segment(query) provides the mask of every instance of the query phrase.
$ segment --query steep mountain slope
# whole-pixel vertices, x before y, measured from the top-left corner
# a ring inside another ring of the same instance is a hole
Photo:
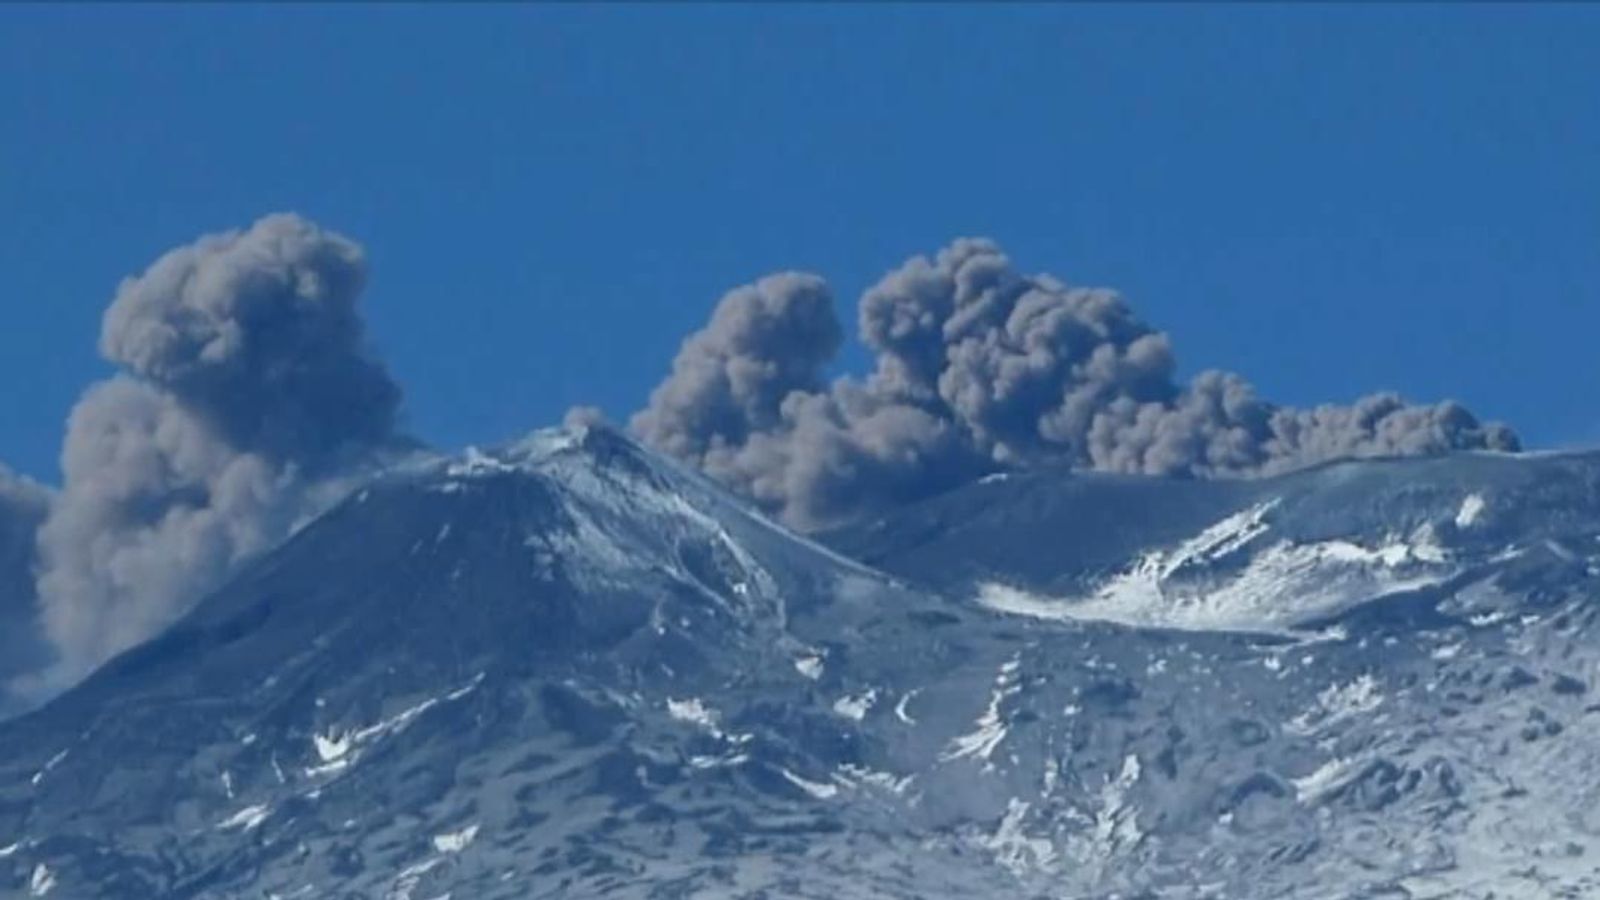
[[[981,483],[829,541],[876,570],[775,527],[715,487],[604,429],[544,432],[503,451],[416,464],[375,481],[212,597],[165,636],[124,656],[43,710],[0,727],[0,896],[483,898],[564,897],[1554,897],[1600,892],[1593,814],[1600,710],[1587,694],[1599,671],[1590,556],[1600,548],[1600,459],[1455,457],[1447,460],[1345,464],[1262,482],[1165,482],[1035,474]]]
[[[978,654],[946,603],[910,595],[873,573],[771,526],[706,484],[605,431],[543,433],[501,454],[434,463],[395,473],[356,495],[207,602],[165,637],[123,656],[50,707],[0,729],[0,862],[9,890],[74,897],[355,896],[575,897],[628,890],[670,896],[704,885],[765,887],[798,896],[897,894],[865,886],[896,881],[906,827],[891,806],[818,804],[847,765],[862,795],[895,795],[878,748],[836,703],[891,686],[906,671],[951,671]],[[834,858],[812,837],[845,835],[852,852]]]
[[[1600,454],[1510,456],[1487,454],[1337,463],[1267,480],[1175,481],[1045,471],[993,478],[879,520],[823,536],[832,547],[869,564],[1010,612],[1196,630],[1277,631],[1313,623],[1382,596],[1587,559],[1600,532]]]
[[[879,521],[828,536],[831,545],[876,566],[1043,630],[1042,642],[1081,665],[1118,672],[1128,703],[1117,713],[1145,723],[1136,771],[1146,774],[1137,814],[1140,862],[1128,890],[1167,885],[1161,896],[1272,897],[1585,897],[1600,894],[1595,818],[1598,704],[1588,694],[1600,670],[1595,618],[1600,571],[1600,454],[1490,456],[1341,463],[1261,481],[1169,482],[1045,472],[991,479]],[[1078,736],[1118,729],[1105,715],[1086,720],[1079,712]],[[1021,834],[1050,834],[1050,820],[1022,818]],[[1140,746],[1139,727],[1117,738]]]

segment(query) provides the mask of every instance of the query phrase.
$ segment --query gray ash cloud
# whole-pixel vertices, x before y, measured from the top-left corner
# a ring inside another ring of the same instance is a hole
[[[685,340],[669,374],[630,425],[648,443],[694,465],[803,529],[825,526],[931,494],[985,473],[1048,464],[1118,472],[1204,477],[1273,473],[1337,458],[1429,454],[1465,449],[1516,450],[1518,439],[1506,426],[1481,422],[1459,404],[1414,405],[1388,392],[1369,395],[1349,404],[1296,409],[1265,402],[1239,375],[1210,370],[1180,384],[1169,337],[1142,321],[1114,290],[1071,286],[1048,275],[1022,275],[992,241],[962,238],[930,258],[916,256],[864,292],[858,306],[859,335],[877,361],[867,377],[824,380],[842,338],[827,285],[815,276],[787,272],[732,291],[719,302],[708,325]]]
[[[64,484],[38,534],[38,595],[45,629],[60,651],[67,680],[161,629],[243,560],[270,546],[339,493],[348,474],[402,443],[396,428],[401,391],[367,350],[359,302],[366,275],[364,253],[354,242],[294,215],[271,215],[243,230],[211,235],[168,252],[140,275],[124,280],[104,317],[100,350],[123,371],[86,391],[70,415],[62,455]]]

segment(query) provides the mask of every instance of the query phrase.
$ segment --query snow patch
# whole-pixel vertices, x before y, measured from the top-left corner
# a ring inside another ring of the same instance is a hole
[[[1274,500],[1230,516],[1174,549],[1150,551],[1082,597],[1045,597],[992,581],[979,584],[977,603],[996,612],[1062,621],[1100,621],[1138,627],[1281,634],[1305,622],[1334,615],[1370,599],[1444,583],[1457,572],[1427,526],[1405,539],[1391,538],[1374,547],[1339,539],[1300,544],[1285,540],[1262,544],[1270,529],[1265,516],[1276,505]]]
[[[64,749],[50,758],[42,768],[33,775],[30,781],[31,785],[37,786],[43,781],[45,777],[65,760],[69,754],[70,749]]]
[[[793,665],[802,676],[814,681],[821,679],[824,669],[824,662],[822,657],[817,655],[807,655],[795,659]]]
[[[894,709],[894,714],[897,719],[903,723],[909,725],[916,725],[916,720],[908,714],[908,706],[911,701],[920,691],[920,689],[914,689],[901,697]]]
[[[1309,803],[1314,801],[1344,783],[1357,768],[1357,762],[1347,758],[1333,758],[1308,775],[1292,780],[1300,803]]]
[[[464,686],[423,701],[373,725],[347,732],[331,730],[326,734],[313,734],[312,742],[320,764],[306,768],[305,773],[309,778],[338,774],[356,762],[364,746],[405,730],[420,717],[441,703],[458,701],[473,692],[482,682],[485,676],[481,671]],[[280,770],[278,779],[283,780]]]
[[[327,736],[319,734],[313,736],[314,747],[319,758],[325,763],[331,762],[341,759],[354,746],[353,733],[337,736],[330,732]]]
[[[1320,692],[1313,706],[1286,724],[1287,729],[1292,733],[1306,735],[1331,726],[1350,717],[1366,713],[1375,709],[1384,701],[1378,683],[1372,675],[1366,674],[1344,684],[1333,684]]]
[[[1136,812],[1127,795],[1142,776],[1142,768],[1138,755],[1128,754],[1117,776],[1109,779],[1101,792],[1101,808],[1096,814],[1093,835],[1097,845],[1105,857],[1109,857],[1121,848],[1131,846],[1139,841],[1143,835],[1137,823]]]
[[[452,462],[445,467],[445,476],[452,478],[465,479],[486,477],[498,474],[513,473],[518,471],[517,467],[487,454],[475,447],[469,445],[464,452],[463,458]]]
[[[870,689],[865,693],[858,696],[846,696],[838,698],[831,707],[835,713],[841,716],[858,722],[863,721],[867,713],[875,705],[878,693],[876,689]]]
[[[261,825],[271,813],[267,805],[251,805],[240,810],[233,815],[216,826],[217,830],[237,830],[250,831]]]
[[[386,900],[411,900],[422,879],[430,872],[445,864],[446,860],[442,857],[433,857],[422,862],[407,867],[397,874],[393,888],[387,895]]]
[[[699,755],[689,756],[688,761],[690,767],[699,770],[740,766],[748,762],[750,758],[748,754],[740,752],[721,756]]]
[[[30,896],[41,897],[48,895],[56,886],[57,882],[54,873],[43,863],[38,863],[32,871],[29,883]]]
[[[997,675],[988,706],[975,723],[974,731],[958,736],[952,740],[950,748],[941,756],[941,761],[951,761],[964,758],[977,758],[987,762],[1006,737],[1008,730],[1002,721],[1001,706],[1004,700],[1020,691],[1016,676],[1021,662],[1016,656],[1002,666]]]
[[[902,795],[915,780],[915,774],[897,777],[890,773],[866,768],[858,765],[845,763],[839,766],[835,778],[848,786],[868,785]]]
[[[822,800],[832,799],[839,793],[839,789],[834,785],[810,781],[797,775],[786,768],[781,768],[780,772],[784,778],[814,798]]]
[[[1029,836],[1024,830],[1025,819],[1030,807],[1029,803],[1014,797],[1009,800],[1007,809],[994,833],[979,841],[980,845],[992,853],[997,863],[1019,878],[1033,871],[1050,869],[1057,860],[1057,850],[1048,839]]]
[[[436,835],[432,839],[432,843],[436,851],[442,854],[453,854],[460,853],[473,843],[480,830],[481,826],[475,823],[457,831]]]
[[[667,702],[668,713],[675,720],[700,726],[715,735],[721,734],[718,724],[719,715],[716,711],[706,706],[700,698],[692,697],[682,701],[669,698]]]
[[[1463,500],[1454,520],[1456,527],[1464,529],[1473,526],[1480,518],[1486,507],[1486,503],[1481,495],[1475,493],[1469,495]]]

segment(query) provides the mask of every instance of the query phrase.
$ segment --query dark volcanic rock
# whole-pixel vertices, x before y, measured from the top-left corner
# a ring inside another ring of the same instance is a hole
[[[1587,896],[1600,892],[1594,845],[1600,719],[1582,707],[1600,661],[1593,631],[1600,464],[1592,457],[1467,457],[1341,464],[1258,482],[1180,482],[1042,473],[986,481],[815,543],[773,525],[715,487],[604,429],[544,432],[503,451],[414,465],[378,479],[242,574],[159,639],[129,652],[44,709],[0,726],[0,897],[169,898],[954,897],[1292,898]]]

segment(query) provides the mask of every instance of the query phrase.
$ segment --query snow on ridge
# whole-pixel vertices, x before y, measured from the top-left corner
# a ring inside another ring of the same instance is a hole
[[[446,864],[447,860],[442,856],[435,856],[407,867],[397,874],[392,888],[386,895],[385,900],[412,900],[414,893],[420,885],[423,878],[430,872]]]
[[[499,458],[485,453],[474,446],[468,446],[460,459],[453,460],[446,465],[444,472],[447,477],[458,479],[479,478],[494,475],[518,472],[517,467]]]
[[[675,536],[688,535],[713,542],[731,557],[730,590],[719,584],[706,584],[681,565],[671,573],[730,610],[759,604],[781,626],[787,618],[776,579],[742,541],[766,533],[825,557],[841,570],[840,577],[863,576],[877,589],[893,585],[883,574],[770,520],[747,501],[700,473],[641,445],[627,435],[604,426],[565,426],[538,430],[508,445],[487,450],[469,447],[458,456],[432,455],[404,467],[428,480],[429,490],[456,493],[472,480],[518,471],[542,479],[559,495],[572,521],[572,531],[542,528],[528,541],[557,554],[580,554],[591,564],[573,568],[577,576],[603,584],[638,573],[643,564],[639,549],[665,539],[671,552]],[[638,465],[606,465],[598,454],[618,450]]]
[[[864,720],[866,715],[875,704],[878,696],[878,691],[874,688],[860,695],[848,695],[838,698],[832,706],[833,711],[840,716],[859,722]]]
[[[431,697],[372,725],[348,731],[330,730],[327,734],[317,733],[312,736],[313,749],[321,763],[305,768],[305,776],[316,777],[335,774],[349,767],[359,758],[361,749],[366,745],[403,731],[424,714],[440,704],[458,701],[473,692],[484,680],[485,674],[480,672],[464,685],[437,696]]]
[[[1100,621],[1137,627],[1281,634],[1307,621],[1338,614],[1369,599],[1441,584],[1458,573],[1448,554],[1438,543],[1431,526],[1426,524],[1404,539],[1390,537],[1374,547],[1339,538],[1300,544],[1286,539],[1263,541],[1270,529],[1265,516],[1277,504],[1273,500],[1233,514],[1171,550],[1153,550],[1080,597],[1047,597],[995,581],[978,584],[977,603],[996,612],[1063,621]]]
[[[834,798],[839,792],[839,788],[831,784],[814,782],[797,775],[786,768],[781,768],[780,773],[785,779],[796,786],[815,799],[826,800]]]
[[[691,697],[685,700],[677,700],[668,698],[666,702],[669,715],[675,720],[700,726],[714,735],[720,735],[720,730],[718,726],[719,714],[714,710],[706,706],[699,697]]]
[[[982,759],[987,766],[993,753],[1006,738],[1009,731],[1001,717],[1001,706],[1005,699],[1021,691],[1017,676],[1021,660],[1014,656],[999,669],[987,708],[975,722],[973,731],[953,738],[950,747],[939,759],[946,762],[966,758]]]
[[[1031,872],[1053,870],[1059,856],[1054,845],[1046,838],[1029,836],[1024,829],[1025,820],[1032,804],[1015,797],[1009,799],[1006,812],[992,834],[981,837],[976,843],[992,854],[998,864],[1016,876],[1023,877]]]
[[[1311,803],[1344,784],[1359,768],[1358,762],[1352,758],[1336,757],[1326,762],[1308,775],[1290,780],[1295,788],[1298,801],[1302,803]]]
[[[1221,558],[1241,549],[1271,529],[1265,517],[1282,502],[1274,498],[1235,513],[1213,524],[1169,553],[1156,553],[1148,555],[1140,564],[1148,565],[1160,578],[1170,577],[1187,565]]]
[[[269,807],[263,804],[258,804],[242,808],[233,815],[217,824],[216,829],[225,831],[230,830],[250,831],[260,826],[270,815]]]
[[[894,708],[894,715],[902,723],[908,725],[915,725],[917,720],[909,714],[908,705],[921,690],[921,688],[911,690],[902,696]]]
[[[1284,725],[1292,733],[1306,735],[1326,728],[1351,717],[1372,711],[1382,704],[1384,698],[1377,681],[1371,674],[1364,674],[1346,683],[1333,683],[1319,693],[1313,706]]]
[[[548,479],[549,487],[559,496],[571,523],[570,529],[541,529],[528,541],[562,555],[579,555],[587,564],[575,567],[571,576],[604,583],[642,573],[659,574],[658,558],[666,558],[669,573],[732,613],[739,614],[754,604],[777,607],[768,611],[781,623],[785,616],[776,579],[719,515],[718,503],[735,503],[667,468],[667,461],[651,457],[644,460],[653,475],[643,477],[631,467],[596,466],[588,454],[573,452],[552,452],[518,464]],[[728,583],[708,582],[676,559],[683,538],[712,543],[727,560],[719,565]]]
[[[29,882],[29,888],[30,896],[41,897],[48,895],[56,886],[57,882],[54,873],[43,863],[38,863],[32,871]]]
[[[815,681],[822,677],[824,670],[824,658],[820,655],[813,653],[795,658],[793,664],[796,670],[807,679]]]
[[[435,835],[432,839],[432,844],[436,851],[442,854],[453,854],[460,853],[473,843],[481,829],[479,824],[475,823],[456,831]]]
[[[30,784],[34,786],[41,784],[45,777],[64,761],[70,753],[70,748],[61,750],[49,759],[30,779]]]
[[[854,788],[863,785],[867,785],[896,794],[904,794],[916,779],[916,774],[911,774],[897,777],[892,773],[870,769],[859,765],[847,763],[839,765],[834,776],[835,780],[848,787]]]
[[[1088,828],[1071,834],[1060,847],[1048,837],[1030,835],[1026,830],[1031,804],[1016,797],[1010,799],[1006,810],[993,833],[979,837],[977,843],[992,854],[997,863],[1020,878],[1035,873],[1053,873],[1068,864],[1104,874],[1115,866],[1117,857],[1138,845],[1146,837],[1138,822],[1138,810],[1131,798],[1132,791],[1144,773],[1138,755],[1131,753],[1126,755],[1116,773],[1107,772],[1098,797],[1098,804]]]
[[[770,577],[729,533],[724,522],[702,509],[702,505],[714,506],[729,516],[770,534],[778,535],[822,556],[849,573],[867,576],[879,583],[885,575],[772,520],[744,498],[678,460],[645,448],[621,433],[610,432],[637,452],[646,464],[673,485],[667,492],[656,488],[639,493],[663,496],[670,507],[661,511],[682,516],[713,532],[753,575],[759,587],[771,589]],[[591,465],[571,465],[575,454],[565,452],[581,446],[591,430],[587,426],[539,431],[512,448],[511,454],[521,456],[520,466],[530,471],[542,471],[559,475],[558,481],[565,487],[581,487],[593,499],[604,499],[604,494],[596,494],[592,488],[604,486]],[[638,495],[611,499],[622,502],[624,511],[632,513],[639,500]],[[540,447],[537,452],[523,449],[528,446]],[[694,496],[694,502],[684,495],[685,491]]]
[[[1113,778],[1109,777],[1101,793],[1102,806],[1095,818],[1093,833],[1099,848],[1107,858],[1121,848],[1135,845],[1144,836],[1137,822],[1136,810],[1129,799],[1129,793],[1142,776],[1142,766],[1138,756],[1130,753],[1125,758],[1118,774]]]
[[[320,734],[313,735],[314,749],[323,763],[330,763],[343,757],[351,748],[353,744],[353,733],[347,733],[343,735],[336,735],[330,732],[327,736]]]

